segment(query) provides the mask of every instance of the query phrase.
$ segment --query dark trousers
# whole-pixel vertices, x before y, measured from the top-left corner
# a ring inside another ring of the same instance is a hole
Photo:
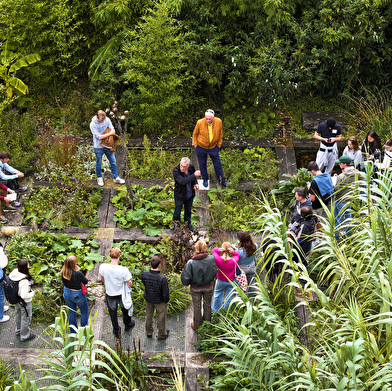
[[[156,336],[159,338],[163,338],[167,336],[166,325],[167,303],[162,302],[158,304],[150,303],[146,301],[146,310],[145,327],[147,335],[152,335],[153,331],[153,318],[154,310],[156,310],[157,320],[158,335]]]
[[[177,221],[181,223],[181,213],[183,205],[184,207],[184,223],[188,223],[188,228],[191,224],[191,214],[192,210],[193,200],[194,197],[192,197],[186,200],[181,200],[175,199],[175,209],[173,215],[173,221],[175,222]]]
[[[191,287],[190,290],[192,298],[193,306],[193,311],[194,329],[196,329],[202,324],[204,320],[211,321],[212,307],[212,300],[214,292],[214,285],[210,286],[212,287],[200,289],[195,289]],[[203,311],[201,310],[203,306]]]
[[[202,178],[204,180],[208,180],[207,165],[207,158],[209,154],[213,163],[215,172],[218,182],[222,183],[221,182],[225,181],[221,162],[219,154],[220,148],[217,146],[211,149],[205,149],[197,145],[196,150],[197,155]]]
[[[132,318],[128,314],[128,310],[123,306],[122,299],[121,295],[114,296],[110,296],[106,294],[106,299],[108,310],[111,320],[113,328],[113,333],[117,335],[121,331],[121,327],[119,327],[117,315],[118,304],[120,307],[123,315],[123,319],[124,323],[126,329],[130,327],[132,323]]]

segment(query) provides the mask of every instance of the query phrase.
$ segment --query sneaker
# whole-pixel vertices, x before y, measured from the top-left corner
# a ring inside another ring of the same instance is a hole
[[[149,338],[152,338],[152,334],[147,334],[148,339]]]
[[[9,223],[8,222],[8,219],[1,215],[0,218],[0,223],[5,224]]]
[[[21,205],[21,203],[16,201],[13,203],[14,208],[15,207],[20,207]]]
[[[10,205],[8,207],[4,207],[4,212],[14,213],[18,210],[16,208]]]
[[[115,183],[122,184],[126,183],[124,182],[126,181],[118,176],[117,178],[113,179],[114,184]]]
[[[222,180],[221,185],[223,187],[227,187],[227,184],[225,180]]]
[[[204,187],[208,187],[208,180],[203,180],[203,185]]]
[[[4,306],[4,312],[8,311],[9,310],[9,306],[5,305]]]
[[[104,182],[102,177],[98,177],[97,180],[97,181],[98,186],[102,186],[100,187],[104,186]]]
[[[21,340],[21,342],[27,342],[32,340],[35,339],[36,335],[32,333],[30,333],[30,336],[26,339],[25,340]]]
[[[129,332],[131,329],[135,327],[135,321],[133,320],[132,319],[129,325],[130,326],[125,327],[125,332]]]
[[[11,316],[6,315],[5,314],[1,320],[0,318],[0,323],[6,322],[9,321],[10,317]]]
[[[13,190],[17,193],[22,192],[26,192],[28,189],[28,187],[20,187],[16,189]]]
[[[189,224],[188,229],[193,232],[194,231],[197,229],[192,225],[190,225]]]
[[[166,340],[168,337],[170,333],[170,330],[167,329],[166,332],[167,332],[166,336],[162,337],[157,337],[158,340]]]

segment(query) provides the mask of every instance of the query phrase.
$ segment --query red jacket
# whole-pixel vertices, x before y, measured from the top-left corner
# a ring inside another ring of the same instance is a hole
[[[0,189],[3,190],[7,191],[8,189],[8,187],[4,185],[4,184],[0,182]],[[0,200],[4,200],[5,197],[0,195]]]

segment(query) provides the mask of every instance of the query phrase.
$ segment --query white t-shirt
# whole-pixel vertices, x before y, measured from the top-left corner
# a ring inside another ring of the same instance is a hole
[[[132,279],[131,273],[127,267],[119,265],[107,264],[101,264],[99,268],[99,274],[104,277],[105,286],[107,295],[112,296],[122,295],[123,289],[123,283]]]

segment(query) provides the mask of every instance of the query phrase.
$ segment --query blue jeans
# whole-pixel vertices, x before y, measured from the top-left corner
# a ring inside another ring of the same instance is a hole
[[[197,155],[202,178],[204,180],[208,180],[207,165],[207,158],[209,154],[213,163],[217,180],[221,183],[225,181],[221,162],[219,154],[220,148],[217,146],[211,149],[205,149],[197,145],[196,150]]]
[[[0,282],[0,319],[2,319],[4,315],[4,304],[5,296],[3,286],[3,282]]]
[[[110,152],[110,149],[103,147],[105,148],[94,148],[94,152],[96,156],[96,173],[98,178],[102,178],[102,172],[101,168],[102,166],[102,162],[103,154],[104,156],[105,154],[109,161],[113,178],[117,178],[118,177],[116,161],[115,154]]]
[[[175,209],[173,215],[173,221],[176,222],[176,221],[181,222],[181,212],[183,205],[184,207],[184,223],[188,222],[188,228],[191,224],[191,216],[193,201],[194,197],[192,197],[186,200],[181,200],[175,199]]]
[[[228,307],[233,297],[234,296],[230,294],[234,288],[231,282],[227,281],[223,281],[217,278],[215,283],[215,287],[213,300],[212,305],[212,312],[214,312],[221,308],[223,303],[223,299],[225,296],[225,299],[224,308]]]
[[[69,289],[64,286],[64,292],[63,296],[69,308],[69,325],[74,327],[70,327],[70,332],[75,334],[75,331],[78,327],[76,312],[78,306],[81,313],[81,327],[87,326],[88,322],[88,318],[89,314],[88,307],[87,295],[83,295],[81,290],[74,291]]]
[[[339,231],[341,228],[343,222],[345,223],[346,233],[349,234],[351,230],[350,225],[352,219],[352,215],[349,208],[349,205],[345,203],[337,201],[335,201],[334,211],[335,221],[335,239],[339,239]]]

